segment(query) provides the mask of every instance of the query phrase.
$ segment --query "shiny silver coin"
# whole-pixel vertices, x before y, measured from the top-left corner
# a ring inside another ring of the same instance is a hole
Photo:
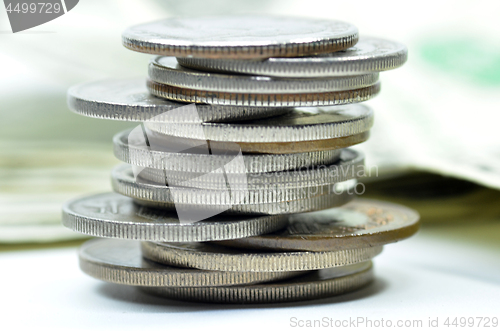
[[[308,213],[290,215],[288,227],[275,233],[234,240],[217,242],[222,245],[247,249],[252,249],[284,251],[330,251],[342,249],[362,248],[383,245],[405,239],[416,233],[419,227],[419,215],[414,211],[401,205],[365,199],[356,199],[347,205],[337,208]]]
[[[292,111],[283,115],[265,119],[247,121],[243,123],[201,123],[201,130],[191,124],[180,123],[167,126],[157,126],[153,123],[146,123],[145,126],[153,132],[157,132],[171,136],[194,139],[227,142],[262,143],[270,143],[293,142],[322,140],[352,136],[368,132],[373,124],[373,112],[371,108],[361,104],[355,104],[343,106],[327,107],[296,108]]]
[[[130,198],[114,193],[104,193],[90,196],[67,202],[63,207],[63,224],[74,231],[93,236],[132,240],[182,242],[225,240],[257,235],[276,231],[286,226],[286,218],[279,216],[267,216],[261,215],[230,217],[220,215],[216,217],[195,222],[180,218],[172,211],[147,208],[136,204]]]
[[[90,117],[124,121],[151,121],[157,123],[177,123],[226,122],[260,118],[278,115],[286,113],[289,109],[279,108],[228,106],[224,106],[201,104],[197,105],[195,111],[172,111],[186,106],[186,104],[155,97],[147,91],[145,79],[136,78],[134,79],[116,79],[91,82],[71,87],[68,91],[67,101],[70,109],[78,114]]]
[[[286,79],[288,78],[275,78],[260,76],[254,76],[233,74],[229,75],[225,74],[210,73],[186,68],[179,65],[174,57],[158,57],[149,64],[149,78],[154,81],[160,83],[184,88],[208,91],[244,93],[297,93],[343,91],[357,89],[373,85],[378,81],[378,73],[371,73],[353,76],[339,77],[311,78],[302,79],[298,78]]]
[[[134,199],[137,204],[155,208],[183,210],[186,209],[190,212],[203,214],[206,213],[223,213],[229,215],[253,215],[257,214],[278,215],[282,215],[314,211],[342,206],[354,199],[356,195],[352,194],[353,186],[352,188],[335,193],[317,196],[305,199],[270,203],[265,203],[229,204],[229,202],[222,204],[216,202],[208,203],[204,200],[200,200],[198,204],[186,204],[167,202],[152,201],[143,197]],[[326,191],[328,189],[322,188]],[[231,199],[225,199],[228,201]]]
[[[180,205],[194,205],[201,206],[205,205],[222,208],[228,208],[234,205],[261,204],[279,203],[312,198],[329,194],[335,194],[342,195],[346,189],[352,187],[356,184],[349,182],[325,183],[318,183],[309,186],[285,185],[279,183],[256,185],[244,183],[245,174],[234,180],[230,178],[226,179],[223,173],[214,174],[209,176],[208,183],[201,181],[180,181],[176,183],[161,183],[149,181],[142,178],[136,177],[131,166],[124,164],[114,168],[111,174],[112,187],[115,192],[135,199],[139,202],[144,201]],[[219,184],[217,180],[221,181],[222,189],[213,189],[207,187]],[[351,179],[352,174],[347,174],[347,179]],[[344,175],[340,174],[337,178],[341,179]],[[352,176],[358,176],[354,172]],[[226,182],[226,187],[222,186]]]
[[[323,54],[311,57],[279,58],[272,58],[261,61],[245,61],[229,59],[178,58],[178,62],[183,66],[206,71],[210,71],[279,77],[294,77],[298,78],[311,77],[323,77],[357,75],[370,72],[378,72],[395,69],[403,65],[407,59],[407,48],[402,44],[384,39],[369,37],[362,37],[356,45],[348,49],[328,54]]]
[[[357,42],[358,36],[357,28],[348,23],[338,21],[291,17],[246,15],[231,15],[231,16],[184,18],[172,18],[133,26],[124,31],[122,35],[122,42],[125,47],[138,52],[170,56],[239,59],[261,59],[276,56],[284,56],[288,57],[333,52],[351,47]]]
[[[290,280],[257,285],[237,286],[177,288],[159,287],[141,287],[141,290],[153,295],[180,300],[213,303],[231,303],[244,304],[275,303],[301,301],[324,298],[344,294],[364,287],[373,280],[374,275],[371,261],[363,263],[340,267],[318,270]]]
[[[222,286],[248,284],[253,284],[292,277],[301,273],[291,272],[260,273],[256,272],[219,272],[182,268],[170,267],[152,262],[142,258],[139,242],[107,239],[93,239],[83,244],[79,251],[80,268],[88,275],[101,280],[113,283],[138,286],[159,287],[184,287],[182,288],[205,286]]]
[[[290,93],[257,93],[227,92],[187,89],[159,83],[148,80],[147,85],[149,91],[153,95],[171,100],[190,103],[203,103],[219,105],[269,107],[306,107],[342,105],[356,103],[366,101],[376,96],[380,90],[380,83],[378,82],[370,86],[353,90],[322,92]]]
[[[207,243],[165,243],[143,242],[141,246],[144,257],[156,262],[168,265],[208,270],[242,272],[279,272],[312,270],[343,266],[371,260],[382,251],[383,246],[322,252],[261,252],[233,249]]]
[[[137,178],[159,185],[168,185],[185,186],[188,184],[198,188],[219,190],[226,189],[229,183],[231,190],[268,191],[274,190],[276,192],[282,189],[284,193],[288,189],[324,186],[346,181],[352,179],[357,179],[364,175],[364,157],[361,153],[348,149],[344,149],[341,153],[339,161],[331,164],[324,164],[312,167],[271,173],[245,174],[232,174],[226,179],[219,170],[214,168],[212,172],[203,174],[190,172],[178,171],[169,171],[147,168],[134,172]]]
[[[140,141],[136,141],[130,135],[131,129],[117,134],[113,139],[115,156],[122,161],[137,166],[172,172],[201,173],[207,173],[222,168],[228,173],[236,173],[240,172],[240,167],[234,166],[232,162],[237,154],[226,151],[218,151],[212,147],[209,154],[208,144],[206,149],[198,153],[181,151],[173,146],[169,148],[171,140],[167,138],[163,144],[157,144],[151,147],[150,135],[155,133],[148,134],[150,146]],[[331,164],[339,160],[341,150],[329,150],[287,154],[242,154],[245,172],[249,174],[267,173],[295,169],[301,169],[320,164]],[[161,137],[152,139],[158,141]]]

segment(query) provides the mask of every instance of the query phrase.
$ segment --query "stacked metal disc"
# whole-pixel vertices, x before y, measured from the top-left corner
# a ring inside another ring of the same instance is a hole
[[[383,245],[409,237],[418,230],[418,214],[402,206],[355,198],[359,193],[357,179],[364,175],[364,156],[348,147],[367,140],[373,121],[373,110],[359,103],[373,97],[380,91],[379,72],[399,67],[406,61],[407,49],[401,44],[377,38],[359,38],[356,26],[339,21],[260,16],[222,17],[169,19],[128,28],[123,35],[123,45],[132,50],[158,55],[149,64],[148,79],[109,80],[83,84],[69,89],[68,102],[72,111],[90,117],[135,122],[137,126],[114,136],[114,153],[124,163],[112,171],[112,185],[115,192],[96,195],[68,202],[63,208],[63,223],[73,230],[93,236],[111,238],[90,240],[80,249],[80,267],[89,275],[109,282],[137,286],[150,293],[174,299],[214,302],[245,303],[295,301],[332,296],[355,290],[369,283],[373,278],[371,259],[382,251]]]

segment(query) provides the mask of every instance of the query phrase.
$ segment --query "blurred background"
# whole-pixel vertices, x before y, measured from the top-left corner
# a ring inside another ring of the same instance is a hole
[[[70,86],[87,81],[115,77],[146,76],[150,56],[126,50],[121,44],[121,32],[130,25],[172,16],[247,13],[260,13],[341,19],[356,24],[361,35],[379,36],[405,43],[409,50],[409,60],[403,68],[381,74],[382,94],[368,103],[375,109],[376,122],[370,141],[358,147],[366,153],[368,166],[378,166],[378,173],[367,179],[366,197],[373,197],[402,203],[418,210],[422,216],[424,234],[476,247],[487,247],[497,258],[500,254],[500,192],[500,140],[499,136],[500,110],[500,27],[498,20],[500,1],[423,1],[401,5],[401,1],[241,0],[174,0],[152,1],[106,0],[98,1],[82,0],[74,9],[56,20],[23,32],[12,34],[5,10],[0,11],[0,250],[40,247],[83,238],[60,226],[60,212],[63,201],[85,194],[110,190],[109,171],[118,162],[113,156],[111,139],[114,134],[135,124],[87,118],[70,113],[66,105],[66,91]]]

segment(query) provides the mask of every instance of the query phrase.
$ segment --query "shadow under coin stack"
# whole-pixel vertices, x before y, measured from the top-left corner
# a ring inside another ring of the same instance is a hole
[[[69,89],[68,102],[72,111],[89,117],[136,122],[137,127],[114,136],[115,156],[126,163],[112,170],[113,193],[100,194],[68,202],[63,209],[63,223],[73,230],[93,236],[109,238],[90,240],[80,248],[80,266],[85,273],[104,281],[135,286],[155,295],[184,300],[227,303],[253,303],[294,301],[333,296],[358,289],[372,281],[373,275],[371,259],[382,251],[383,245],[409,237],[418,230],[418,214],[402,206],[381,202],[354,198],[358,178],[364,175],[364,156],[348,147],[366,141],[373,122],[373,111],[360,103],[379,93],[378,72],[399,67],[406,61],[407,51],[402,44],[376,38],[358,38],[358,30],[350,24],[338,21],[262,16],[221,17],[169,19],[128,28],[123,35],[123,44],[131,50],[158,55],[149,65],[149,79],[110,80],[83,84]]]

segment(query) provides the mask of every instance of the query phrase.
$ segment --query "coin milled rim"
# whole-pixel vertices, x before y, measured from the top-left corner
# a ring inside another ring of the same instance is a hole
[[[253,215],[257,214],[274,215],[283,215],[313,211],[337,207],[344,205],[355,198],[355,194],[348,194],[344,192],[341,194],[330,194],[322,195],[306,199],[271,203],[240,204],[224,205],[219,205],[215,204],[211,205],[197,205],[189,204],[189,208],[200,211],[213,210],[218,210],[225,209],[224,214],[233,215]],[[142,199],[133,199],[138,204],[155,208],[174,209],[176,205],[171,202],[161,202]],[[273,230],[268,232],[275,232]]]
[[[360,152],[349,149],[345,149],[341,151],[339,160],[333,163],[320,165],[309,168],[298,169],[278,172],[252,174],[242,173],[231,176],[230,182],[231,190],[271,190],[277,185],[282,189],[310,187],[329,185],[353,179],[357,179],[364,174],[364,155]],[[193,173],[182,171],[168,171],[146,168],[136,174],[147,183],[155,184],[165,186],[167,183],[171,185],[182,186],[184,182],[189,181],[190,184],[200,188],[213,189],[218,190],[223,189],[227,189],[227,184],[225,180],[221,182],[222,174],[212,172],[199,176],[198,173]],[[129,180],[134,179],[130,176],[126,176],[127,173],[131,174],[131,166],[121,165],[114,168],[112,176],[129,178]],[[211,171],[218,170],[216,168]]]
[[[373,266],[371,262],[365,262],[359,264],[311,272],[306,275],[289,280],[264,284],[242,286],[204,287],[180,288],[164,288],[158,287],[154,288],[142,287],[141,290],[153,295],[180,300],[214,303],[237,303],[241,304],[274,303],[311,300],[339,295],[359,289],[369,284],[374,278]],[[321,273],[328,272],[333,269],[341,269],[343,268],[350,268],[349,272],[343,275],[329,277],[320,277]]]
[[[345,179],[340,181],[322,183],[321,180],[288,185],[279,183],[249,184],[245,185],[237,179],[230,191],[225,187],[218,189],[209,188],[217,183],[194,182],[183,186],[182,180],[169,186],[165,183],[149,181],[142,178],[135,178],[132,168],[129,164],[121,164],[112,169],[111,178],[112,187],[115,192],[138,200],[185,205],[210,206],[223,206],[265,204],[301,200],[329,194],[336,194],[340,196],[344,193],[333,185],[344,185],[350,187],[355,185],[355,179],[359,175],[357,171],[350,171],[346,174],[342,174],[342,171],[334,171],[339,176],[331,176],[332,180]],[[317,172],[324,176],[319,176],[326,179],[330,177],[330,173],[321,169]],[[211,180],[216,181],[219,177],[213,176]]]
[[[216,243],[226,246],[248,249],[284,251],[296,250],[303,251],[328,251],[344,249],[368,247],[389,244],[408,238],[417,232],[419,228],[419,216],[417,212],[401,205],[373,200],[359,198],[346,205],[336,209],[318,211],[311,213],[297,214],[289,216],[290,221],[312,222],[317,217],[325,217],[330,213],[334,215],[346,211],[349,218],[349,211],[366,215],[368,223],[350,226],[340,221],[337,228],[345,232],[322,233],[319,231],[311,234],[303,233],[289,234],[293,223],[289,223],[289,228],[270,234],[226,241],[221,241]],[[399,221],[395,226],[393,221]],[[316,229],[313,223],[311,228]]]
[[[166,266],[142,259],[139,242],[107,239],[93,239],[84,243],[79,250],[79,262],[81,270],[90,276],[108,282],[127,285],[154,287],[184,287],[241,285],[253,284],[293,277],[301,273],[291,272],[287,273],[279,272],[274,273],[222,272],[172,267]]]
[[[149,78],[153,81],[164,84],[183,88],[208,91],[242,93],[310,93],[340,91],[351,90],[366,87],[375,84],[378,80],[378,73],[369,73],[357,75],[314,78],[276,78],[260,76],[254,76],[238,74],[224,74],[204,72],[186,68],[179,65],[174,57],[157,57],[151,61],[148,68]]]
[[[297,108],[283,115],[265,119],[261,119],[239,123],[201,123],[202,130],[193,130],[193,124],[173,124],[168,126],[146,125],[151,131],[175,137],[222,142],[253,143],[279,143],[321,140],[348,137],[368,132],[373,125],[374,119],[373,109],[361,104],[353,104],[344,106],[324,107],[319,107],[311,109],[305,109]]]
[[[74,231],[97,237],[147,241],[191,242],[233,239],[276,231],[286,226],[286,217],[275,215],[242,215],[238,218],[219,215],[207,220],[191,223],[181,223],[171,211],[153,210],[134,204],[133,199],[114,193],[103,193],[69,201],[63,207],[63,225]],[[114,205],[104,205],[104,201],[113,201]],[[127,212],[121,212],[118,206],[122,206]],[[78,211],[81,206],[85,206],[86,210]],[[93,205],[87,206],[91,201]]]
[[[164,123],[168,121],[179,123],[220,122],[227,122],[260,118],[278,115],[288,112],[287,108],[254,107],[200,104],[196,105],[197,116],[193,117],[191,112],[186,112],[186,116],[181,117],[182,113],[177,113],[175,117],[171,116],[163,116],[167,111],[186,106],[187,104],[153,96],[148,92],[145,78],[130,78],[128,79],[113,79],[90,82],[77,85],[70,88],[67,95],[67,102],[70,110],[77,114],[89,117],[113,120],[137,122],[148,121],[160,122]]]
[[[370,260],[377,255],[382,252],[383,246],[379,246],[323,252],[265,252],[227,248],[207,243],[189,243],[141,242],[141,248],[144,257],[158,263],[175,266],[194,268],[205,270],[263,272],[296,271],[312,270],[343,266],[362,262]]]
[[[262,59],[277,56],[297,56],[333,52],[351,47],[358,41],[358,31],[356,27],[348,23],[337,21],[292,17],[245,15],[233,15],[228,17],[173,18],[133,26],[125,30],[122,35],[122,44],[127,48],[134,51],[151,54],[184,57],[243,59]],[[268,28],[264,36],[251,35],[254,30],[245,30],[251,39],[243,38],[239,35],[231,35],[234,27],[238,33],[242,28],[242,24],[258,26],[265,25],[265,21],[269,24],[275,24],[275,29],[290,21],[295,25],[306,24],[302,30],[307,32],[295,35],[277,33],[270,37]],[[210,32],[212,21],[224,23],[224,38],[207,35],[199,39],[200,31],[199,24],[203,24],[203,30]],[[311,28],[311,24],[321,26],[321,30]]]
[[[240,93],[224,92],[200,90],[181,88],[148,80],[147,85],[149,91],[152,94],[166,99],[190,103],[204,103],[220,105],[268,107],[305,107],[342,105],[366,101],[376,96],[380,91],[380,81],[368,87],[350,90],[314,93],[313,92],[305,93]]]
[[[319,77],[357,75],[362,73],[386,71],[401,67],[407,60],[408,52],[406,46],[400,43],[375,37],[361,37],[356,45],[352,48],[330,54],[323,54],[318,56],[289,58],[277,57],[259,61],[245,61],[229,59],[177,58],[179,64],[193,69],[216,72],[235,73],[276,77],[300,78],[309,77]]]
[[[131,130],[125,130],[115,135],[113,139],[114,149],[114,154],[119,160],[133,165],[169,171],[181,171],[202,173],[206,173],[223,166],[226,172],[231,173],[236,172],[240,169],[235,169],[226,163],[233,159],[234,155],[184,153],[180,152],[169,152],[136,146],[128,144],[128,136]],[[304,168],[320,164],[330,164],[335,162],[339,159],[341,150],[327,150],[323,151],[317,151],[286,154],[242,154],[246,172],[251,174],[264,173]]]

